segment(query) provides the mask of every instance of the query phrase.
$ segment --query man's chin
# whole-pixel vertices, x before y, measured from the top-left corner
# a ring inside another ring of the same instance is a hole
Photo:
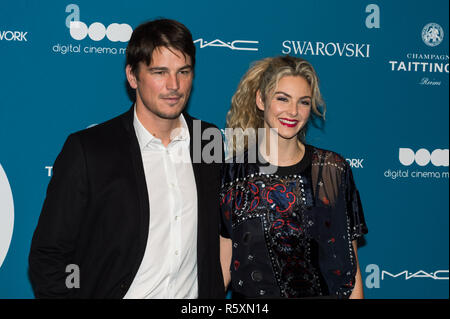
[[[162,107],[153,107],[152,105],[148,106],[144,104],[143,105],[143,106],[145,110],[144,112],[148,112],[161,119],[169,120],[173,120],[177,119],[185,108],[186,105],[180,105],[169,107],[166,106]]]
[[[182,113],[183,109],[180,110],[176,112],[172,112],[168,113],[158,112],[156,115],[161,118],[164,119],[169,120],[173,120],[177,119],[180,115]]]

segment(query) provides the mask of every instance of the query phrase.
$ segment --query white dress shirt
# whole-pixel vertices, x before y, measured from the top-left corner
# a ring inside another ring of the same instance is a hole
[[[148,238],[144,256],[135,278],[124,298],[129,299],[157,298],[161,299],[184,298],[198,298],[197,271],[197,193],[194,174],[189,153],[190,136],[184,116],[180,115],[181,128],[172,134],[171,141],[166,148],[159,139],[155,137],[141,124],[134,110],[134,126],[141,151],[150,205],[150,221]]]

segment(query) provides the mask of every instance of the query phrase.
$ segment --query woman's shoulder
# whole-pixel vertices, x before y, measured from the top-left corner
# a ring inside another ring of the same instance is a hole
[[[251,154],[250,155],[248,150],[245,151],[233,156],[226,159],[223,165],[222,174],[222,185],[230,183],[240,179],[245,178],[251,174],[259,172],[258,166],[259,160],[258,158]]]
[[[331,150],[310,145],[307,146],[311,148],[312,156],[312,164],[315,165],[328,165],[337,166],[342,168],[346,168],[347,164],[345,157],[343,156],[339,153]]]

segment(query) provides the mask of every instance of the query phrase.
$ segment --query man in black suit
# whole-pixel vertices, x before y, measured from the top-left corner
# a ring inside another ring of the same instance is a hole
[[[215,126],[190,117],[184,110],[191,91],[195,61],[195,48],[191,34],[185,26],[173,20],[161,19],[142,24],[135,29],[128,44],[126,74],[130,87],[136,90],[136,101],[129,111],[111,120],[69,136],[55,162],[45,201],[32,241],[29,259],[29,275],[37,298],[223,298],[225,294],[219,255],[219,203],[220,163],[205,163],[202,159],[198,162],[192,160],[208,141],[201,141],[202,132]],[[77,275],[75,286],[68,278]]]

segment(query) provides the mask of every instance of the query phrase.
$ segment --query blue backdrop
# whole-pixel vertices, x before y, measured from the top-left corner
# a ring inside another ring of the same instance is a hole
[[[362,199],[369,232],[358,251],[366,298],[449,298],[449,238],[449,154],[449,69],[449,2],[445,0],[411,1],[364,0],[276,1],[110,1],[46,1],[16,0],[2,2],[0,16],[0,298],[34,298],[27,274],[30,243],[42,206],[53,163],[68,134],[109,119],[127,110],[132,105],[125,88],[125,50],[130,30],[143,22],[160,16],[180,20],[192,31],[198,51],[195,79],[189,110],[192,115],[223,127],[231,98],[241,77],[252,62],[264,57],[285,54],[304,57],[314,64],[321,80],[321,89],[328,107],[326,124],[323,128],[310,127],[307,139],[310,144],[333,150],[345,156],[351,165]]]

